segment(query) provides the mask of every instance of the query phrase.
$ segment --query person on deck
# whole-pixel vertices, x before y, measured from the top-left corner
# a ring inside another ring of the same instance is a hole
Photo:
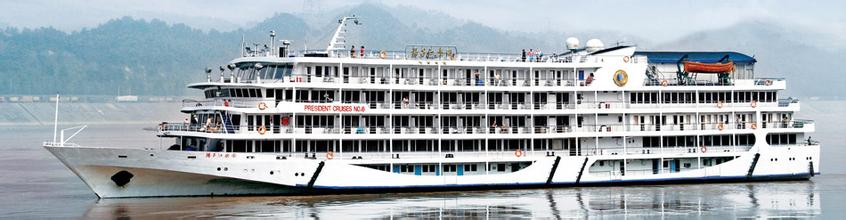
[[[543,57],[543,53],[539,48],[538,50],[538,62],[542,62]]]
[[[528,55],[529,61],[530,62],[534,62],[534,53],[533,49],[529,49],[529,51],[527,55]]]
[[[526,62],[527,57],[527,53],[525,49],[522,49],[522,53],[521,60],[522,62]]]
[[[591,72],[589,76],[586,80],[585,83],[586,85],[590,85],[594,79],[594,74],[592,73]]]
[[[479,86],[483,86],[484,84],[484,83],[480,78],[480,74],[478,70],[477,69],[474,73],[475,81],[476,85]]]
[[[364,58],[365,56],[365,47],[362,45],[360,48],[360,58]]]
[[[355,46],[353,45],[351,45],[350,54],[350,58],[355,58]]]
[[[330,94],[326,93],[323,96],[324,100],[327,102],[331,102],[334,100],[328,95]]]

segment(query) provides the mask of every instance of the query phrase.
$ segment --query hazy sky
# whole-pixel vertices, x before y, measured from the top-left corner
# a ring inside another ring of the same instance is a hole
[[[748,19],[770,20],[836,36],[846,36],[846,0],[811,1],[763,0],[744,1],[732,0],[661,0],[655,1],[609,0],[557,1],[517,1],[433,0],[429,1],[413,0],[392,1],[362,0],[301,0],[281,1],[259,0],[238,2],[223,0],[129,0],[125,1],[103,0],[0,0],[0,26],[31,27],[51,26],[68,31],[77,30],[84,27],[93,27],[110,19],[127,15],[142,18],[159,18],[166,21],[184,23],[200,28],[217,27],[221,29],[231,29],[255,23],[278,12],[300,13],[304,10],[319,13],[363,2],[375,2],[392,6],[403,5],[442,12],[457,18],[475,21],[504,30],[530,31],[609,30],[628,33],[658,41],[669,40],[696,31],[724,27]]]

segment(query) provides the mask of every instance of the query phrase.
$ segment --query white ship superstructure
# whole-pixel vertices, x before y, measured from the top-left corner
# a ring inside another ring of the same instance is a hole
[[[288,52],[286,46],[264,50],[248,49],[218,71],[207,71],[208,81],[188,85],[205,93],[204,99],[184,101],[181,111],[186,114],[186,122],[161,123],[159,136],[171,141],[172,147],[139,149],[79,146],[62,140],[44,143],[47,148],[74,172],[100,197],[124,197],[326,193],[489,188],[543,187],[613,184],[806,179],[819,173],[820,145],[806,135],[815,129],[813,121],[793,118],[800,105],[798,100],[780,97],[778,93],[787,87],[784,79],[754,77],[754,58],[737,52],[639,51],[633,46],[622,45],[605,48],[598,40],[587,41],[586,47],[579,47],[578,40],[568,39],[567,52],[547,55],[461,53],[455,46],[409,45],[402,51],[345,49],[343,37],[347,23],[357,21],[354,17],[343,18],[327,51]]]

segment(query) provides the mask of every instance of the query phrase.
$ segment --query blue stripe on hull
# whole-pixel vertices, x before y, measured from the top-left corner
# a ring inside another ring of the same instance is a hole
[[[404,191],[425,191],[434,190],[483,189],[508,188],[537,188],[552,187],[575,186],[596,186],[619,185],[641,185],[660,184],[683,183],[705,183],[738,182],[772,181],[785,180],[805,180],[810,179],[811,173],[804,173],[802,174],[795,174],[771,175],[747,177],[747,176],[722,176],[687,178],[666,178],[642,180],[618,180],[583,182],[577,184],[574,182],[554,182],[550,184],[543,182],[520,183],[498,184],[463,184],[441,185],[416,185],[394,186],[372,186],[356,187],[334,186],[323,186],[315,185],[313,189],[329,190],[352,191],[387,190]],[[813,175],[821,175],[818,172]],[[302,187],[304,185],[297,185]]]

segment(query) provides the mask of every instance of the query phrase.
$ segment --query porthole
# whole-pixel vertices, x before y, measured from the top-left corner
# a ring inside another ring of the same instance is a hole
[[[217,171],[221,171],[221,168],[219,167],[217,167]]]
[[[274,173],[274,171],[270,171],[270,175],[273,175]]]

